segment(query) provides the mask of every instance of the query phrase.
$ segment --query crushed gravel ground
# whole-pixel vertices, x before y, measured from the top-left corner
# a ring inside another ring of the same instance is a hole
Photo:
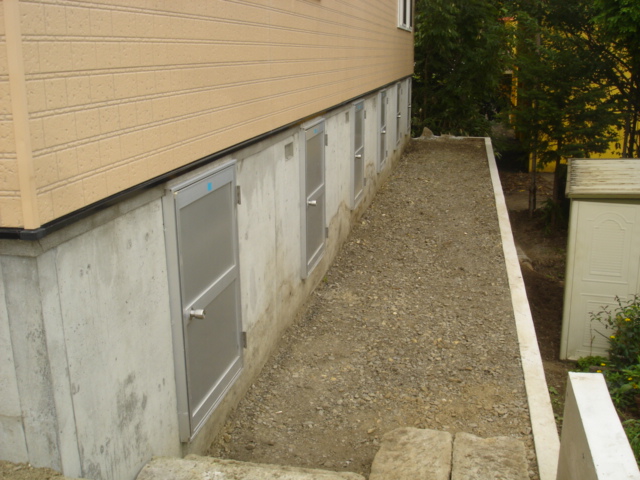
[[[505,435],[523,440],[528,451],[531,479],[537,479],[528,410],[493,195],[483,141],[471,139],[436,139],[413,142],[390,178],[354,228],[331,269],[281,343],[209,452],[218,457],[367,474],[383,434],[400,426],[412,426],[455,432],[462,431],[485,437]],[[51,470],[0,462],[0,478],[15,480],[47,480],[60,475]]]
[[[413,142],[356,226],[326,276],[230,419],[209,453],[217,457],[369,474],[371,463],[384,433],[402,426],[468,432],[482,437],[509,436],[523,440],[528,451],[531,479],[537,478],[526,396],[495,205],[483,140],[438,138]]]

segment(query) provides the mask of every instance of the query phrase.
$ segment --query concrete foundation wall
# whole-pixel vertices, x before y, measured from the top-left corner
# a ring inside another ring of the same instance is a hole
[[[156,199],[121,215],[111,212],[115,218],[96,227],[86,224],[87,232],[64,240],[53,249],[41,244],[12,244],[14,252],[0,256],[5,305],[2,327],[2,352],[13,353],[15,370],[3,369],[3,383],[9,383],[10,402],[2,405],[2,418],[11,425],[7,441],[11,448],[2,447],[2,458],[29,462],[37,466],[49,466],[72,476],[91,478],[129,478],[144,465],[151,453],[175,455],[180,452],[177,429],[174,371],[171,355],[172,341],[168,308],[166,263],[160,199]]]
[[[0,382],[3,400],[0,404],[0,459],[31,462],[34,466],[49,466],[69,476],[115,480],[131,480],[152,455],[177,456],[187,452],[204,453],[231,411],[246,392],[284,331],[291,324],[311,291],[321,280],[352,224],[366,207],[400,155],[402,148],[390,149],[390,157],[383,172],[376,174],[376,94],[364,99],[368,115],[365,124],[365,168],[367,179],[363,200],[351,211],[351,113],[349,105],[326,114],[326,175],[328,240],[324,256],[306,280],[301,280],[301,205],[299,127],[290,129],[214,163],[212,167],[231,158],[236,159],[236,180],[241,189],[241,203],[237,207],[242,319],[249,343],[244,352],[244,370],[192,442],[180,444],[172,324],[183,320],[171,316],[172,279],[168,275],[162,198],[167,194],[163,187],[152,189],[35,242],[0,241]]]

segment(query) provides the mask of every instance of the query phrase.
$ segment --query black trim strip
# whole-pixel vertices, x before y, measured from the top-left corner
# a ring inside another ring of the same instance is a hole
[[[239,143],[156,177],[122,191],[58,218],[35,229],[11,228],[0,228],[0,239],[16,239],[28,241],[36,241],[54,232],[72,224],[100,211],[110,207],[147,189],[155,187],[170,180],[215,161],[220,158],[259,142],[269,137],[301,124],[308,120],[340,108],[388,87],[411,76],[409,75],[393,81],[389,83],[340,103],[328,109],[317,112],[309,116]]]

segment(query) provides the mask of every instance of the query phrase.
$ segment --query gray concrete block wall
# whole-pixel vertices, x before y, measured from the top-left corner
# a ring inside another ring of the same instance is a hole
[[[53,467],[74,478],[132,480],[151,455],[178,456],[187,453],[204,453],[234,407],[248,389],[284,331],[290,325],[313,288],[320,282],[355,219],[364,211],[401,152],[390,147],[390,157],[383,172],[376,174],[376,94],[366,98],[365,169],[367,181],[362,201],[354,211],[350,207],[351,114],[349,105],[325,114],[328,143],[326,151],[327,221],[329,233],[325,255],[307,279],[301,280],[301,206],[299,128],[291,129],[235,153],[237,182],[241,189],[241,203],[237,208],[243,331],[247,331],[248,347],[244,351],[245,369],[200,432],[189,444],[179,442],[172,323],[170,304],[171,289],[167,271],[167,248],[163,223],[162,188],[148,191],[76,223],[37,242],[0,241],[0,384],[4,396],[0,406],[0,458]]]
[[[0,259],[7,311],[9,338],[15,362],[14,374],[19,396],[19,410],[26,452],[19,455],[3,451],[3,458],[56,468],[69,476],[93,478],[130,478],[144,465],[151,453],[180,454],[177,430],[174,372],[171,354],[172,342],[170,325],[161,202],[156,200],[43,252],[33,252],[34,256],[4,256]],[[19,430],[12,435],[16,441],[20,438]]]

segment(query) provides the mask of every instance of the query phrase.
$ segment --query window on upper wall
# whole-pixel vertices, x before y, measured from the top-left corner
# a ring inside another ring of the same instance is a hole
[[[404,29],[411,31],[413,28],[413,0],[398,0],[398,27]]]

